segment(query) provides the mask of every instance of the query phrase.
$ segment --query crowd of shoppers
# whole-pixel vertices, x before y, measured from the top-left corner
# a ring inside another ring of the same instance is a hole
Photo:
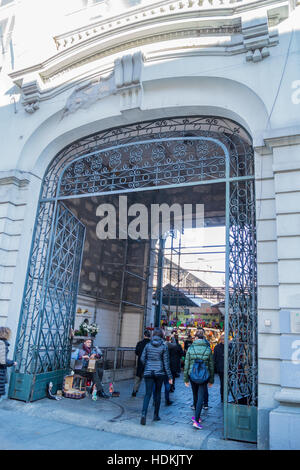
[[[138,358],[136,374],[132,395],[136,396],[143,377],[145,382],[145,392],[140,423],[145,426],[150,401],[153,394],[154,413],[153,418],[154,422],[160,420],[159,414],[162,388],[164,385],[165,402],[167,406],[171,405],[170,395],[175,389],[175,379],[180,376],[182,358],[184,358],[184,382],[187,387],[191,386],[193,397],[192,407],[195,411],[195,416],[192,417],[192,426],[197,429],[202,429],[201,420],[202,409],[208,409],[208,388],[214,384],[214,374],[218,373],[220,380],[220,391],[221,399],[223,403],[224,363],[224,334],[221,335],[219,344],[215,347],[213,352],[202,328],[198,330],[194,338],[190,337],[185,341],[184,351],[181,347],[175,333],[169,338],[165,339],[163,330],[158,328],[153,331],[151,340],[149,331],[145,330],[144,339],[137,344],[135,352]]]

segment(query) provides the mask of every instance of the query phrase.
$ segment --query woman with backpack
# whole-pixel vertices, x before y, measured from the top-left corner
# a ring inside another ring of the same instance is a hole
[[[214,381],[214,364],[212,352],[205,338],[205,334],[203,330],[198,330],[195,336],[195,340],[187,351],[185,360],[184,373],[184,381],[186,386],[189,387],[189,382],[191,383],[193,394],[193,398],[195,409],[195,417],[192,418],[193,426],[198,429],[202,429],[200,417],[203,405],[206,385],[207,386],[211,387]]]

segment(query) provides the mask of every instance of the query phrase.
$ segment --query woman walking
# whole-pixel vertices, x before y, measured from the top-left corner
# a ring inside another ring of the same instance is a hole
[[[153,390],[153,386],[155,386],[156,392],[154,406],[154,421],[160,421],[159,412],[161,397],[161,390],[165,375],[167,375],[170,384],[172,384],[172,376],[169,364],[169,354],[167,346],[165,344],[163,337],[163,331],[160,329],[155,329],[153,333],[152,339],[145,347],[141,357],[141,361],[144,365],[144,377],[146,389],[146,393],[144,399],[141,420],[142,425],[146,425],[146,417],[149,404]]]
[[[9,347],[9,343],[8,341],[10,337],[11,333],[11,329],[4,327],[0,327],[0,400],[6,395],[7,373],[7,367],[16,366],[17,363],[7,358],[8,354]]]
[[[192,418],[193,426],[198,429],[202,429],[200,417],[204,401],[205,389],[208,383],[209,387],[211,387],[214,381],[214,365],[213,356],[210,347],[205,339],[205,334],[203,330],[198,330],[195,336],[195,340],[188,350],[186,354],[184,372],[184,381],[186,386],[189,387],[189,382],[191,383],[193,394],[193,398],[195,410],[195,417]],[[210,376],[206,382],[199,384],[193,381],[190,376],[194,363],[197,359],[201,359],[204,363]]]

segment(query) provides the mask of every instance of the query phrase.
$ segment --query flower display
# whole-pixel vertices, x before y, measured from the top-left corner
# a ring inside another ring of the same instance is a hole
[[[99,326],[95,323],[93,323],[89,325],[87,321],[84,321],[80,324],[79,329],[80,330],[76,330],[75,335],[84,336],[90,336],[95,337],[97,334],[99,330]]]

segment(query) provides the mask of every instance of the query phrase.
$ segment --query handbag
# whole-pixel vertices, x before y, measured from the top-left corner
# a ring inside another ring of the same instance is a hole
[[[196,359],[194,363],[190,374],[190,378],[194,383],[198,384],[202,384],[208,381],[210,375],[206,366],[205,362],[201,359]]]

